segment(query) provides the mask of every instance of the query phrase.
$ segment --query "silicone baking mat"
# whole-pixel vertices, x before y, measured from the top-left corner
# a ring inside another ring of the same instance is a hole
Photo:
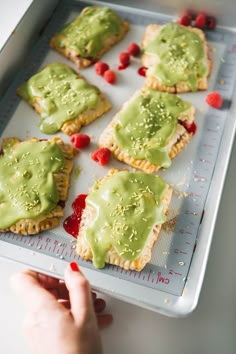
[[[215,165],[223,131],[226,124],[236,76],[236,41],[235,34],[225,31],[219,30],[205,33],[211,47],[214,65],[209,82],[209,88],[208,92],[189,93],[180,96],[196,105],[196,114],[197,132],[188,146],[173,162],[169,170],[160,172],[161,176],[174,187],[174,193],[170,208],[169,221],[163,229],[157,242],[154,247],[152,259],[142,272],[128,271],[108,264],[103,270],[96,270],[91,263],[81,260],[75,252],[75,244],[76,240],[66,233],[62,226],[33,237],[26,237],[9,233],[0,233],[0,248],[4,248],[5,243],[15,246],[10,258],[17,261],[20,249],[30,249],[29,258],[24,261],[30,266],[32,258],[43,254],[52,257],[53,261],[52,268],[60,261],[68,262],[75,259],[79,264],[96,272],[114,277],[179,296],[182,294],[196,244],[199,228]],[[135,91],[144,85],[145,79],[136,73],[141,64],[140,59],[132,59],[132,64],[125,70],[117,71],[119,54],[127,48],[128,44],[132,42],[140,43],[146,25],[153,23],[164,23],[174,19],[160,14],[147,14],[116,6],[116,11],[131,23],[131,28],[125,39],[102,57],[117,73],[117,84],[109,85],[101,77],[96,75],[93,67],[81,71],[82,75],[105,92],[112,104],[112,110],[81,131],[93,136],[91,147],[80,152],[75,161],[75,167],[71,179],[71,186],[63,220],[72,213],[71,204],[78,194],[88,192],[88,188],[92,185],[95,179],[104,176],[109,168],[114,167],[122,169],[128,167],[112,159],[108,167],[101,167],[91,160],[90,154],[95,148],[99,135],[121,106]],[[73,1],[60,4],[47,26],[26,60],[23,68],[19,73],[0,103],[0,132],[2,136],[17,136],[23,140],[32,136],[45,137],[38,128],[39,117],[28,105],[16,96],[16,89],[21,82],[27,79],[45,65],[54,61],[66,63],[75,69],[75,65],[56,52],[50,49],[49,44],[50,38],[67,22],[76,16],[87,3]],[[210,108],[205,102],[206,93],[214,90],[220,92],[224,99],[224,107],[220,110]],[[64,141],[69,142],[69,138],[62,134],[58,134]],[[81,174],[75,176],[79,168]],[[46,267],[42,271],[49,271]]]

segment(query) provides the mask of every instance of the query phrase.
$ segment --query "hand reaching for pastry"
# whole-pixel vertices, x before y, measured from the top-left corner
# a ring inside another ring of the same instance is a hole
[[[103,328],[109,325],[112,321],[112,316],[109,314],[101,314],[105,307],[105,301],[96,297],[96,294],[91,292],[90,284],[81,272],[75,262],[71,262],[65,271],[65,282],[28,270],[18,274],[12,278],[12,284],[13,288],[24,300],[29,311],[25,321],[24,329],[29,342],[32,354],[43,354],[47,353],[54,354],[102,354],[101,340],[98,328]]]

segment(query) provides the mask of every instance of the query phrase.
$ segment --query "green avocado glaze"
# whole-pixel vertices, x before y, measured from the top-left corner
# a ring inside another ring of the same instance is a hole
[[[144,53],[155,55],[159,57],[159,63],[149,69],[151,74],[159,79],[165,86],[172,86],[180,82],[184,82],[188,83],[192,91],[197,91],[197,79],[200,77],[207,76],[208,72],[207,54],[203,43],[198,35],[192,31],[190,31],[183,26],[174,23],[170,23],[162,27],[156,38],[147,44],[144,49]]]
[[[96,58],[101,51],[103,50],[105,41],[112,36],[117,36],[120,34],[122,22],[119,16],[115,12],[108,8],[104,7],[86,7],[83,11],[77,18],[63,28],[61,32],[57,35],[57,43],[59,47],[64,48],[64,47],[73,49],[80,56],[90,58]]]
[[[148,89],[136,95],[135,95],[128,105],[118,114],[118,118],[115,126],[114,127],[114,135],[116,143],[131,156],[135,158],[135,159],[146,160],[153,164],[158,165],[164,168],[168,168],[171,164],[171,160],[168,153],[168,149],[167,145],[169,140],[175,132],[179,115],[184,112],[190,109],[191,104],[187,102],[175,95],[167,93],[161,93],[152,89]]]
[[[43,70],[33,76],[26,82],[20,86],[19,90],[22,97],[31,104],[34,104],[36,99],[40,102],[40,106],[42,110],[41,114],[40,129],[43,133],[50,134],[56,133],[66,121],[71,120],[90,108],[95,108],[98,102],[100,92],[98,88],[90,84],[83,79],[78,77],[76,73],[71,68],[64,64],[60,63],[52,63],[44,68]]]
[[[53,173],[57,172],[63,167],[65,162],[63,154],[57,144],[53,144],[46,141],[24,141],[12,147],[10,143],[4,150],[0,158],[0,228],[4,229],[9,227],[21,219],[34,218],[47,213],[53,209],[59,201],[59,197],[53,177]]]
[[[96,184],[91,192],[86,199],[86,204],[92,206],[96,211],[96,215],[93,220],[91,225],[86,231],[86,238],[91,248],[93,255],[93,262],[96,268],[104,268],[106,255],[107,251],[113,246],[119,255],[128,260],[135,260],[141,253],[145,245],[148,236],[155,224],[162,224],[166,219],[164,212],[164,206],[161,198],[167,187],[166,183],[158,176],[139,172],[133,172],[121,171],[106,179],[104,179],[100,185]]]

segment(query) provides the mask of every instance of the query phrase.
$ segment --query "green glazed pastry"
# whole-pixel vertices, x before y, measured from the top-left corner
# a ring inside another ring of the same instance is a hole
[[[66,24],[62,30],[53,36],[50,43],[51,47],[70,59],[71,60],[76,63],[79,68],[87,67],[96,61],[116,43],[120,41],[125,35],[129,28],[129,24],[118,16],[111,8],[93,6],[84,8],[80,15],[68,24]]]
[[[100,137],[99,142],[99,146],[109,148],[117,159],[126,163],[134,167],[139,168],[147,172],[152,172],[157,171],[160,167],[165,168],[169,168],[171,164],[171,160],[185,147],[193,134],[190,127],[193,127],[194,114],[195,110],[192,104],[175,95],[163,92],[159,92],[151,88],[147,88],[137,92],[123,107],[104,131]]]
[[[96,268],[103,268],[106,263],[115,264],[127,269],[141,270],[150,259],[152,247],[158,236],[161,226],[166,220],[166,215],[171,196],[171,189],[159,176],[142,172],[134,172],[110,170],[107,176],[95,184],[86,199],[86,206],[83,213],[82,223],[77,240],[77,251],[80,256],[86,259],[92,259]]]
[[[209,49],[203,31],[197,28],[188,27],[182,26],[176,23],[169,23],[163,26],[155,25],[151,25],[147,27],[142,44],[143,49],[142,62],[144,66],[148,68],[146,73],[147,79],[146,85],[162,91],[173,92],[182,92],[202,90],[207,90],[207,79],[210,73],[212,62],[209,56]]]
[[[18,88],[17,93],[37,111],[40,115],[40,120],[39,127],[42,132],[46,134],[53,134],[61,130],[66,134],[71,135],[78,132],[81,126],[88,124],[100,116],[111,107],[109,103],[99,89],[88,82],[67,65],[60,63],[52,63],[43,68],[40,72],[32,76],[29,80],[25,82]]]

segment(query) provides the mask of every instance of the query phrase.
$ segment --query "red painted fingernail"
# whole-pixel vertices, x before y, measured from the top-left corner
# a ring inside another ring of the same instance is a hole
[[[70,262],[70,267],[72,271],[77,271],[78,273],[79,269],[79,268],[76,262]]]

